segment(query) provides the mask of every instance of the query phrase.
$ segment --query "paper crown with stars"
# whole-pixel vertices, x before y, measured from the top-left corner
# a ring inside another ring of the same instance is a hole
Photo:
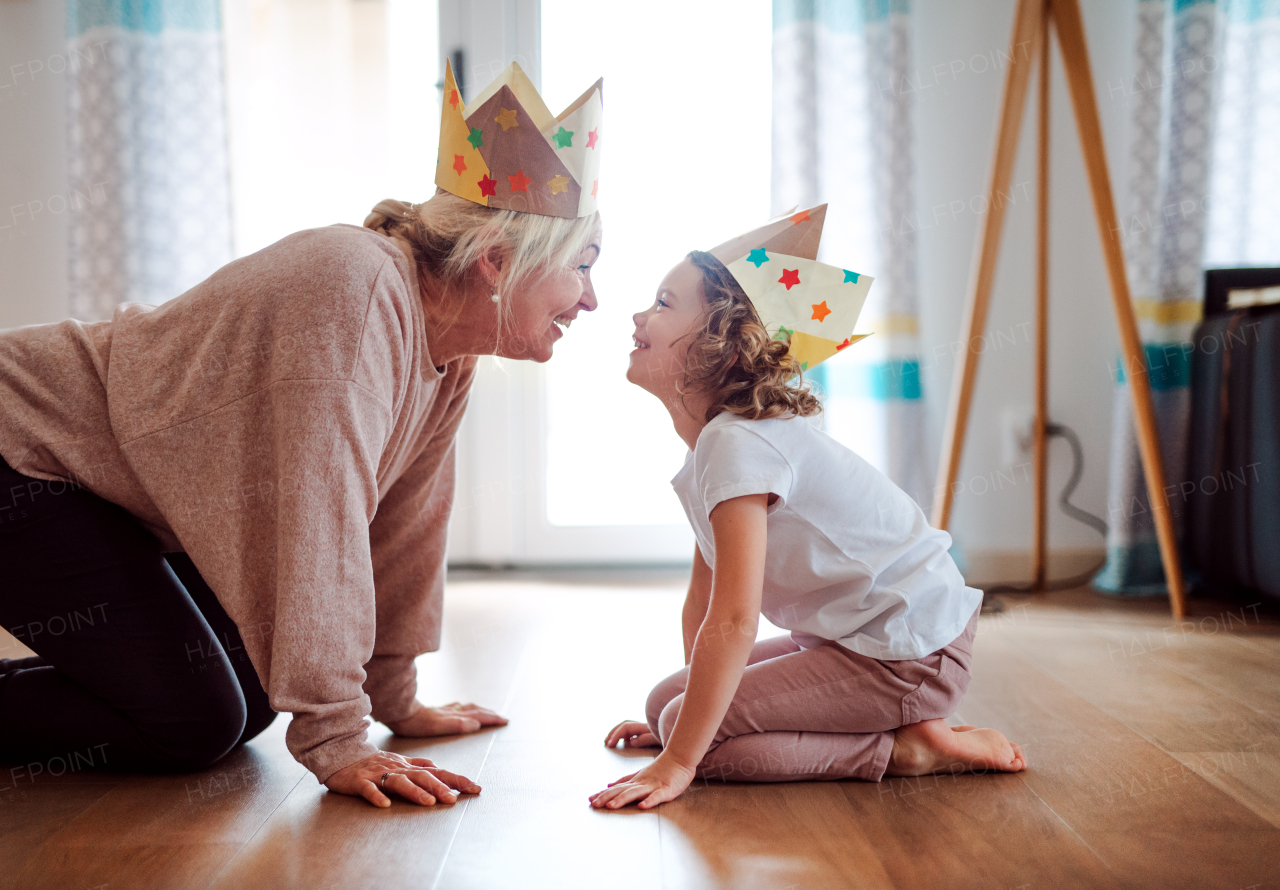
[[[602,110],[602,78],[557,117],[550,113],[534,85],[514,61],[465,108],[450,63],[446,64],[440,136],[435,184],[446,191],[485,206],[572,219],[589,215],[596,211]]]
[[[816,261],[826,210],[826,204],[771,220],[763,226],[708,251],[725,265],[753,304],[767,330],[776,338],[789,338],[790,352],[804,370],[810,370],[826,359],[868,335],[852,335],[873,278]]]

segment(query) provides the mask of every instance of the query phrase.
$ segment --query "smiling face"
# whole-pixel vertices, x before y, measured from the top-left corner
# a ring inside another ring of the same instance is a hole
[[[593,311],[598,304],[591,280],[591,269],[600,254],[600,239],[598,233],[577,258],[574,268],[557,270],[520,288],[514,298],[500,293],[500,300],[512,300],[511,312],[500,338],[496,354],[509,358],[545,362],[551,358],[554,344],[582,311]]]
[[[701,273],[687,258],[669,272],[660,284],[654,303],[648,310],[633,315],[635,347],[631,353],[626,379],[668,403],[678,395],[678,386],[684,377],[689,338],[703,323],[706,307],[700,291]]]

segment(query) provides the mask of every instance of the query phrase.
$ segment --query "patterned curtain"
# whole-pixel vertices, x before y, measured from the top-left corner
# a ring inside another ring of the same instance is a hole
[[[131,301],[157,304],[186,291],[232,258],[231,225],[219,0],[67,0],[67,31],[70,56],[79,60],[70,78],[68,117],[69,179],[77,212],[70,217],[70,310],[80,320],[108,319],[117,303]]]
[[[1143,338],[1168,485],[1176,485],[1186,477],[1193,330],[1201,315],[1204,268],[1280,262],[1280,164],[1276,163],[1276,140],[1280,133],[1280,0],[1142,0],[1138,5],[1137,61],[1134,79],[1120,91],[1133,103],[1129,207],[1121,222],[1131,288]],[[1108,562],[1092,583],[1099,589],[1121,595],[1164,593],[1166,586],[1138,452],[1126,375],[1129,370],[1117,359],[1110,476]],[[1172,501],[1176,529],[1181,538],[1182,517]]]
[[[914,209],[910,88],[910,13],[908,0],[774,0],[772,201],[775,212],[829,201],[820,259],[876,277],[857,330],[876,334],[817,368],[812,379],[826,395],[826,429],[888,475],[927,510],[930,505],[930,461],[925,452],[917,318],[918,309]]]

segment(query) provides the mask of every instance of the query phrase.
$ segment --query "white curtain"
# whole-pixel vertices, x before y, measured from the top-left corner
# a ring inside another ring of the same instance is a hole
[[[925,451],[918,337],[917,252],[915,228],[908,223],[915,210],[910,96],[910,8],[907,0],[774,0],[774,86],[772,203],[774,211],[829,202],[820,259],[875,277],[858,329],[875,335],[822,364],[812,376],[826,394],[826,429],[883,471],[927,510],[930,505],[931,460]]]
[[[69,56],[78,60],[72,71],[68,93],[68,133],[70,200],[75,207],[70,229],[70,314],[82,320],[108,319],[117,303],[128,301],[159,303],[178,295],[231,259],[231,226],[219,0],[67,0]]]
[[[1201,315],[1204,268],[1280,263],[1280,170],[1276,148],[1280,130],[1280,0],[1143,0],[1139,3],[1135,74],[1124,93],[1133,104],[1129,204],[1121,222],[1131,289],[1143,339],[1168,485],[1177,485],[1186,475],[1193,330]],[[1110,473],[1108,563],[1092,583],[1101,590],[1122,595],[1161,593],[1166,589],[1145,482],[1139,460],[1126,372],[1132,372],[1118,360]],[[1174,503],[1173,517],[1180,534],[1182,521]]]

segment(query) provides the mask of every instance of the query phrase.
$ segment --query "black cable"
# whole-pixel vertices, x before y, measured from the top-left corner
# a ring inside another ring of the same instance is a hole
[[[1073,453],[1073,473],[1059,496],[1059,505],[1066,515],[1097,530],[1105,539],[1109,528],[1103,519],[1072,504],[1069,499],[1082,479],[1084,468],[1083,448],[1078,436],[1072,429],[1062,424],[1052,423],[1046,426],[1046,436],[1060,436],[1068,441]],[[1089,581],[1106,563],[1106,557],[1086,571],[1073,576],[1046,583],[1042,590],[1047,592],[1076,588]],[[1032,593],[1038,591],[1032,582],[1000,582],[979,587],[985,594],[1000,593]]]

